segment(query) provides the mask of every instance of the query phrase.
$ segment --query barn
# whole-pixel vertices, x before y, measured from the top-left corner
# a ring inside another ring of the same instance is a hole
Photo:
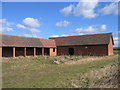
[[[88,55],[93,56],[110,55],[113,55],[113,47],[114,43],[112,33],[106,33],[102,34],[94,34],[86,35],[70,36],[65,37],[49,38],[50,39],[55,40],[55,41],[57,48],[57,55],[80,55],[84,56]]]
[[[44,56],[45,55],[49,55],[51,56],[56,55],[56,46],[54,40],[46,39],[37,38],[27,37],[16,36],[8,35],[2,35],[0,36],[2,39],[0,50],[0,56],[3,57],[10,57],[25,56],[33,56],[40,55]]]
[[[42,55],[42,56],[46,55],[50,56],[61,55],[80,55],[84,56],[88,55],[93,56],[110,55],[113,55],[113,47],[114,43],[113,40],[112,33],[105,33],[103,34],[96,34],[84,35],[72,36],[60,37],[45,39],[29,37],[14,36],[10,35],[0,35],[2,41],[0,43],[0,57],[9,57],[26,56],[35,56]]]

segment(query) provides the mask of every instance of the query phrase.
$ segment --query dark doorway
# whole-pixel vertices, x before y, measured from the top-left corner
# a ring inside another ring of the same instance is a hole
[[[74,55],[74,48],[69,48],[69,55]]]
[[[24,48],[22,47],[16,47],[15,50],[16,50],[15,53],[16,51],[16,56],[24,56]]]
[[[36,55],[42,55],[42,48],[36,48]]]
[[[2,50],[2,57],[12,57],[13,55],[13,48],[11,47],[3,47]]]
[[[44,48],[44,55],[48,55],[49,57],[49,48]]]
[[[27,47],[26,50],[26,55],[29,56],[33,56],[34,54],[34,48],[32,47]]]

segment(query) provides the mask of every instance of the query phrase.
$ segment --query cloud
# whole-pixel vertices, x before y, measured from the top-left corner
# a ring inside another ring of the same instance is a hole
[[[107,26],[105,25],[101,25],[101,31],[105,31],[107,28]]]
[[[63,21],[57,22],[56,25],[58,27],[65,27],[69,25],[70,23],[71,22],[65,20]]]
[[[49,37],[62,37],[71,36],[69,35],[64,34],[60,35],[52,35]]]
[[[70,5],[66,7],[65,7],[59,11],[61,12],[61,13],[66,16],[70,14],[74,14],[76,16],[83,16],[85,18],[94,18],[98,16],[99,16],[99,14],[107,15],[111,14],[118,15],[119,14],[118,9],[118,2],[116,1],[112,3],[107,5],[99,10],[95,10],[98,5],[99,1],[100,0],[82,0],[76,5]]]
[[[120,41],[114,41],[115,47],[120,47]]]
[[[118,32],[114,32],[113,34],[114,38],[113,36],[114,43],[115,45],[113,46],[118,47],[119,46],[120,48],[120,35],[119,37],[120,31],[116,31]]]
[[[0,33],[8,32],[13,31],[13,28],[10,27],[15,23],[9,22],[5,19],[0,19]]]
[[[5,19],[0,19],[0,26],[2,23],[4,27],[4,25],[9,26],[10,26],[14,24],[15,23],[9,22]]]
[[[23,25],[27,27],[33,28],[41,26],[40,25],[40,24],[38,20],[39,19],[36,19],[28,17],[29,18],[25,18],[23,21]]]
[[[79,35],[86,35],[83,33],[79,33]]]
[[[59,37],[59,35],[52,35],[49,37]]]
[[[86,28],[78,28],[74,31],[77,33],[93,33],[97,32],[104,31],[108,28],[107,27],[106,25],[101,25],[100,27],[90,26]]]
[[[113,36],[118,37],[120,35],[120,31],[119,30],[115,32],[114,31]]]
[[[86,18],[93,18],[99,15],[97,14],[96,14],[94,10],[97,6],[98,4],[98,0],[88,0],[90,1],[86,0],[80,0],[82,1],[78,3],[74,9],[74,12],[73,12],[75,16],[79,16],[82,15]]]
[[[120,39],[119,41],[120,37],[113,37],[114,43],[116,47],[120,46]]]
[[[115,37],[112,39],[117,40],[118,40],[118,37]]]
[[[68,35],[62,34],[61,36],[63,37],[68,36],[70,35]]]
[[[66,7],[59,11],[62,13],[62,14],[66,16],[72,13],[76,16],[80,16],[81,15],[85,17],[86,18],[93,18],[99,15],[95,13],[95,8],[96,8],[98,4],[98,0],[81,0],[81,2],[80,2],[75,6],[76,5],[72,6],[74,5],[70,5]]]
[[[40,27],[40,23],[38,19],[36,19],[28,17],[28,18],[23,19],[22,24],[17,24],[16,27],[21,29],[25,29],[32,33],[39,33],[41,31],[36,28]]]
[[[13,29],[8,27],[2,27],[0,30],[1,31],[6,32],[13,31]]]
[[[29,29],[31,33],[39,33],[40,31],[39,30],[34,28],[31,28]]]
[[[100,10],[101,13],[105,15],[113,14],[116,15],[118,14],[118,3],[116,2],[114,2],[110,4],[105,6],[105,7]]]
[[[59,11],[65,16],[66,16],[72,13],[73,5],[70,5],[66,7]]]
[[[20,24],[17,24],[16,27],[22,29],[27,29],[24,25]]]
[[[24,34],[25,37],[37,37],[37,35],[35,34]]]

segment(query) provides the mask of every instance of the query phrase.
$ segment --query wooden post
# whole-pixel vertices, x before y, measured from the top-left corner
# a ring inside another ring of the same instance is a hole
[[[15,57],[15,47],[13,47],[13,57]]]
[[[26,57],[26,46],[24,49],[24,57]]]
[[[36,56],[36,48],[34,46],[34,56]]]
[[[44,48],[42,48],[42,56],[44,56]]]
[[[2,47],[0,47],[0,57],[2,57]]]

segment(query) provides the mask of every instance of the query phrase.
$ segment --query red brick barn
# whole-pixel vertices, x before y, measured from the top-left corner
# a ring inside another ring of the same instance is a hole
[[[103,34],[96,34],[86,35],[70,36],[64,37],[50,38],[48,39],[52,39],[55,40],[57,48],[57,55],[79,55],[86,56],[84,55],[89,55],[93,56],[92,55],[96,56],[105,55],[113,55],[113,47],[114,43],[113,40],[112,33],[107,33]]]
[[[2,35],[0,36],[2,39],[0,47],[0,56],[5,57],[9,57],[24,56],[30,56],[43,55],[41,56],[47,55],[51,56],[56,55],[56,46],[54,40],[46,39],[35,38],[29,37],[14,36],[8,35]]]
[[[18,36],[4,35],[0,35],[2,41],[0,43],[0,57],[8,57],[25,56],[30,56],[43,55],[41,56],[47,55],[51,56],[58,55],[83,55],[81,56],[89,55],[93,55],[97,56],[104,55],[113,55],[113,47],[114,43],[113,40],[112,33],[107,33],[103,34],[97,34],[85,35],[73,36],[61,37],[55,38],[43,39],[39,38],[25,37]]]

